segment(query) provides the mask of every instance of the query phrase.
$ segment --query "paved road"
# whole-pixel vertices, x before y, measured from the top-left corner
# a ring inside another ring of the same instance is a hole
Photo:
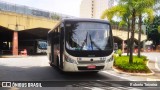
[[[106,75],[105,73],[101,73],[101,72],[97,74],[89,73],[62,73],[60,72],[56,69],[49,66],[47,57],[45,56],[38,56],[40,57],[36,57],[18,58],[0,58],[0,69],[1,75],[0,73],[0,78],[1,82],[3,80],[14,80],[23,81],[30,80],[34,81],[41,80],[53,81],[54,80],[88,80],[113,80],[117,81],[122,80],[123,82],[123,79],[117,78],[110,75]]]
[[[122,87],[127,83],[123,82],[124,81],[126,81],[126,80],[103,72],[100,72],[96,74],[92,73],[63,73],[56,69],[49,66],[47,57],[45,56],[33,56],[35,57],[29,56],[31,57],[21,58],[0,58],[0,81],[55,81],[54,83],[56,87],[65,86],[72,86],[85,87],[89,87],[84,89],[79,88],[79,90],[105,90],[109,88],[113,89],[118,88],[120,88],[117,90],[121,90],[136,89],[132,87]],[[110,81],[122,81],[122,82],[108,82]],[[90,88],[94,86],[98,86],[94,88]],[[9,89],[12,90],[16,90],[13,88]],[[110,86],[108,87],[106,89],[106,86]],[[140,88],[136,90],[141,90]],[[58,81],[60,81],[59,85],[58,82]],[[64,89],[67,90],[71,90],[69,89]],[[119,87],[116,86],[118,85]],[[3,89],[5,90],[4,87]],[[42,87],[41,89],[43,89]],[[55,88],[54,90],[56,90]],[[77,90],[76,88],[75,90]]]
[[[155,61],[156,62],[159,69],[160,69],[160,53],[156,52],[152,52],[150,53],[142,53],[142,55],[146,55],[150,61]]]
[[[144,55],[148,57],[149,61],[149,66],[152,71],[156,73],[155,74],[151,76],[148,76],[147,81],[160,81],[160,53],[155,52],[152,52],[148,53],[142,53],[142,55]]]

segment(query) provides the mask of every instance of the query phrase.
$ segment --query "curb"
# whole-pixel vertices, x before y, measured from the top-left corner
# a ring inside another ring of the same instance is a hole
[[[20,55],[16,55],[14,56],[0,56],[0,58],[23,58],[28,56]]]
[[[120,74],[125,74],[135,76],[150,76],[155,74],[155,72],[153,72],[150,68],[148,69],[152,72],[150,73],[130,73],[122,71],[121,71],[117,69],[113,66],[114,67],[112,67],[114,71]],[[147,61],[147,68],[148,66],[148,62],[150,61]]]

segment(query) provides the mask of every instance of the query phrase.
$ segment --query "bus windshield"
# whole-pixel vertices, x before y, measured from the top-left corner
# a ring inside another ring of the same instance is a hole
[[[38,48],[41,49],[47,49],[47,42],[45,41],[38,41]]]
[[[66,33],[66,47],[68,50],[72,50],[89,51],[93,51],[100,50],[98,51],[106,50],[112,48],[111,43],[112,43],[111,40],[110,35],[111,37],[110,32],[110,27],[109,25],[105,23],[89,22],[78,22],[74,23],[68,22],[70,23],[66,23],[65,27]]]

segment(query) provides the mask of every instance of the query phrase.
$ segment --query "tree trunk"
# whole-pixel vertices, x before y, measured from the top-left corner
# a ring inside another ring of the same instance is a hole
[[[128,17],[128,30],[127,43],[127,56],[129,56],[129,52],[130,42],[129,36],[130,30],[130,19]]]
[[[135,9],[133,9],[132,16],[132,26],[131,35],[130,48],[130,55],[129,62],[130,64],[133,63],[133,50],[134,38],[135,24],[135,13],[136,13]]]
[[[138,23],[139,30],[138,43],[138,57],[140,57],[141,45],[140,44],[141,40],[141,36],[142,28],[141,29],[142,23],[142,17],[140,13],[139,18],[139,25]]]

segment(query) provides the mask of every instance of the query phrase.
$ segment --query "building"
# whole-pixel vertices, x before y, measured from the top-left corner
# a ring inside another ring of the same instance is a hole
[[[56,26],[57,23],[59,23],[59,19],[58,20],[52,17],[55,14],[60,17],[60,19],[69,18],[73,18],[75,17],[59,13],[46,11],[34,8],[21,5],[14,4],[2,1],[0,1],[0,55],[16,55],[21,54],[21,51],[26,51],[27,49],[28,54],[31,55],[39,53],[37,48],[39,48],[39,45],[38,47],[39,41],[46,41],[47,39],[47,37],[48,31]],[[40,50],[40,48],[39,50],[41,54],[42,49]]]
[[[101,15],[102,15],[103,11],[113,6],[114,4],[114,0],[82,0],[80,7],[80,17],[83,18],[93,18],[100,19]]]

